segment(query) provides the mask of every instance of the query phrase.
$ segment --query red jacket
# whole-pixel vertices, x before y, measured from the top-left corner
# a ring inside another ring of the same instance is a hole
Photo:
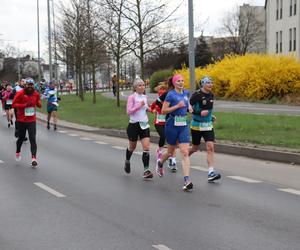
[[[36,91],[31,95],[26,95],[25,90],[20,90],[22,91],[17,92],[13,100],[12,107],[17,109],[17,121],[22,122],[32,122],[36,121],[36,107],[42,108],[41,107],[41,102],[39,93]]]
[[[150,108],[152,111],[156,110],[156,116],[155,114],[154,124],[157,125],[165,125],[165,121],[158,121],[158,115],[162,115],[162,110],[161,112],[162,107],[158,105],[157,104],[155,100],[151,105]],[[159,98],[163,93],[167,92],[165,90],[163,91],[159,91],[158,94]]]

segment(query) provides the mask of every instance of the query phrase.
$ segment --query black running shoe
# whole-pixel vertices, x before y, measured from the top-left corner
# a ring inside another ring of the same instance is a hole
[[[13,125],[13,121],[11,119],[10,124]]]
[[[50,128],[50,124],[48,122],[47,127],[48,131]]]
[[[217,171],[213,171],[209,173],[208,176],[208,182],[212,182],[216,180],[221,179],[221,173],[220,175]]]
[[[189,191],[193,189],[193,183],[192,182],[189,182],[185,183],[183,187],[183,191]]]
[[[31,165],[33,169],[37,168],[38,163],[37,162],[36,158],[32,158],[32,160]]]
[[[131,172],[130,165],[130,161],[126,160],[125,159],[125,164],[124,169],[127,174],[129,174]]]
[[[145,179],[149,179],[153,178],[153,174],[150,170],[146,170],[143,175],[144,180]]]

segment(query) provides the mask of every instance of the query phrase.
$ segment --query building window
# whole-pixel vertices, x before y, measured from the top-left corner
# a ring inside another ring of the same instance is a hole
[[[279,36],[279,52],[282,53],[282,31],[280,31]]]
[[[297,0],[294,0],[294,15],[296,15],[297,11],[296,12],[297,8]]]
[[[291,16],[293,15],[293,1],[295,0],[290,0],[290,7],[289,11],[290,9],[289,16]]]
[[[276,53],[278,53],[278,40],[279,42],[278,32],[276,32]]]
[[[293,51],[296,51],[296,28],[293,28]]]
[[[283,12],[283,0],[280,0],[280,19],[282,19],[283,15],[282,16]]]
[[[292,51],[292,29],[289,29],[289,51]]]
[[[280,19],[279,18],[279,0],[276,0],[276,20]]]

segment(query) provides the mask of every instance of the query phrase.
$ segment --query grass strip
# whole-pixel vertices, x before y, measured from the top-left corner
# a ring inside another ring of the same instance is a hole
[[[217,120],[215,127],[215,132],[217,140],[225,140],[234,142],[249,143],[291,148],[296,149],[300,149],[300,116],[264,115],[240,113],[220,112],[216,112]],[[62,100],[59,109],[59,117],[60,119],[76,123],[102,128],[126,129],[129,118],[126,112],[126,102],[121,100],[118,108],[115,99],[105,97],[98,93],[96,105],[92,103],[92,95],[88,94],[85,95],[85,101],[81,102],[77,96],[73,95],[61,96]],[[154,115],[149,114],[150,124],[153,124]],[[46,114],[46,106],[44,103],[42,112]],[[150,130],[155,131],[154,125]]]

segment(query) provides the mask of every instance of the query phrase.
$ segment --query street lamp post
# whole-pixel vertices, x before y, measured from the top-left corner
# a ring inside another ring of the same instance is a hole
[[[49,72],[50,76],[49,79],[51,83],[52,80],[52,60],[51,43],[51,28],[50,11],[50,0],[47,0],[47,4],[48,20],[48,38],[49,54]]]
[[[42,81],[41,80],[41,70],[40,55],[40,37],[39,22],[39,0],[37,0],[37,27],[38,43],[38,82]]]
[[[195,53],[194,48],[195,50],[194,41],[194,29],[193,10],[193,0],[189,0],[188,3],[188,7],[189,25],[189,66],[190,80],[190,84],[191,92],[195,92]]]

